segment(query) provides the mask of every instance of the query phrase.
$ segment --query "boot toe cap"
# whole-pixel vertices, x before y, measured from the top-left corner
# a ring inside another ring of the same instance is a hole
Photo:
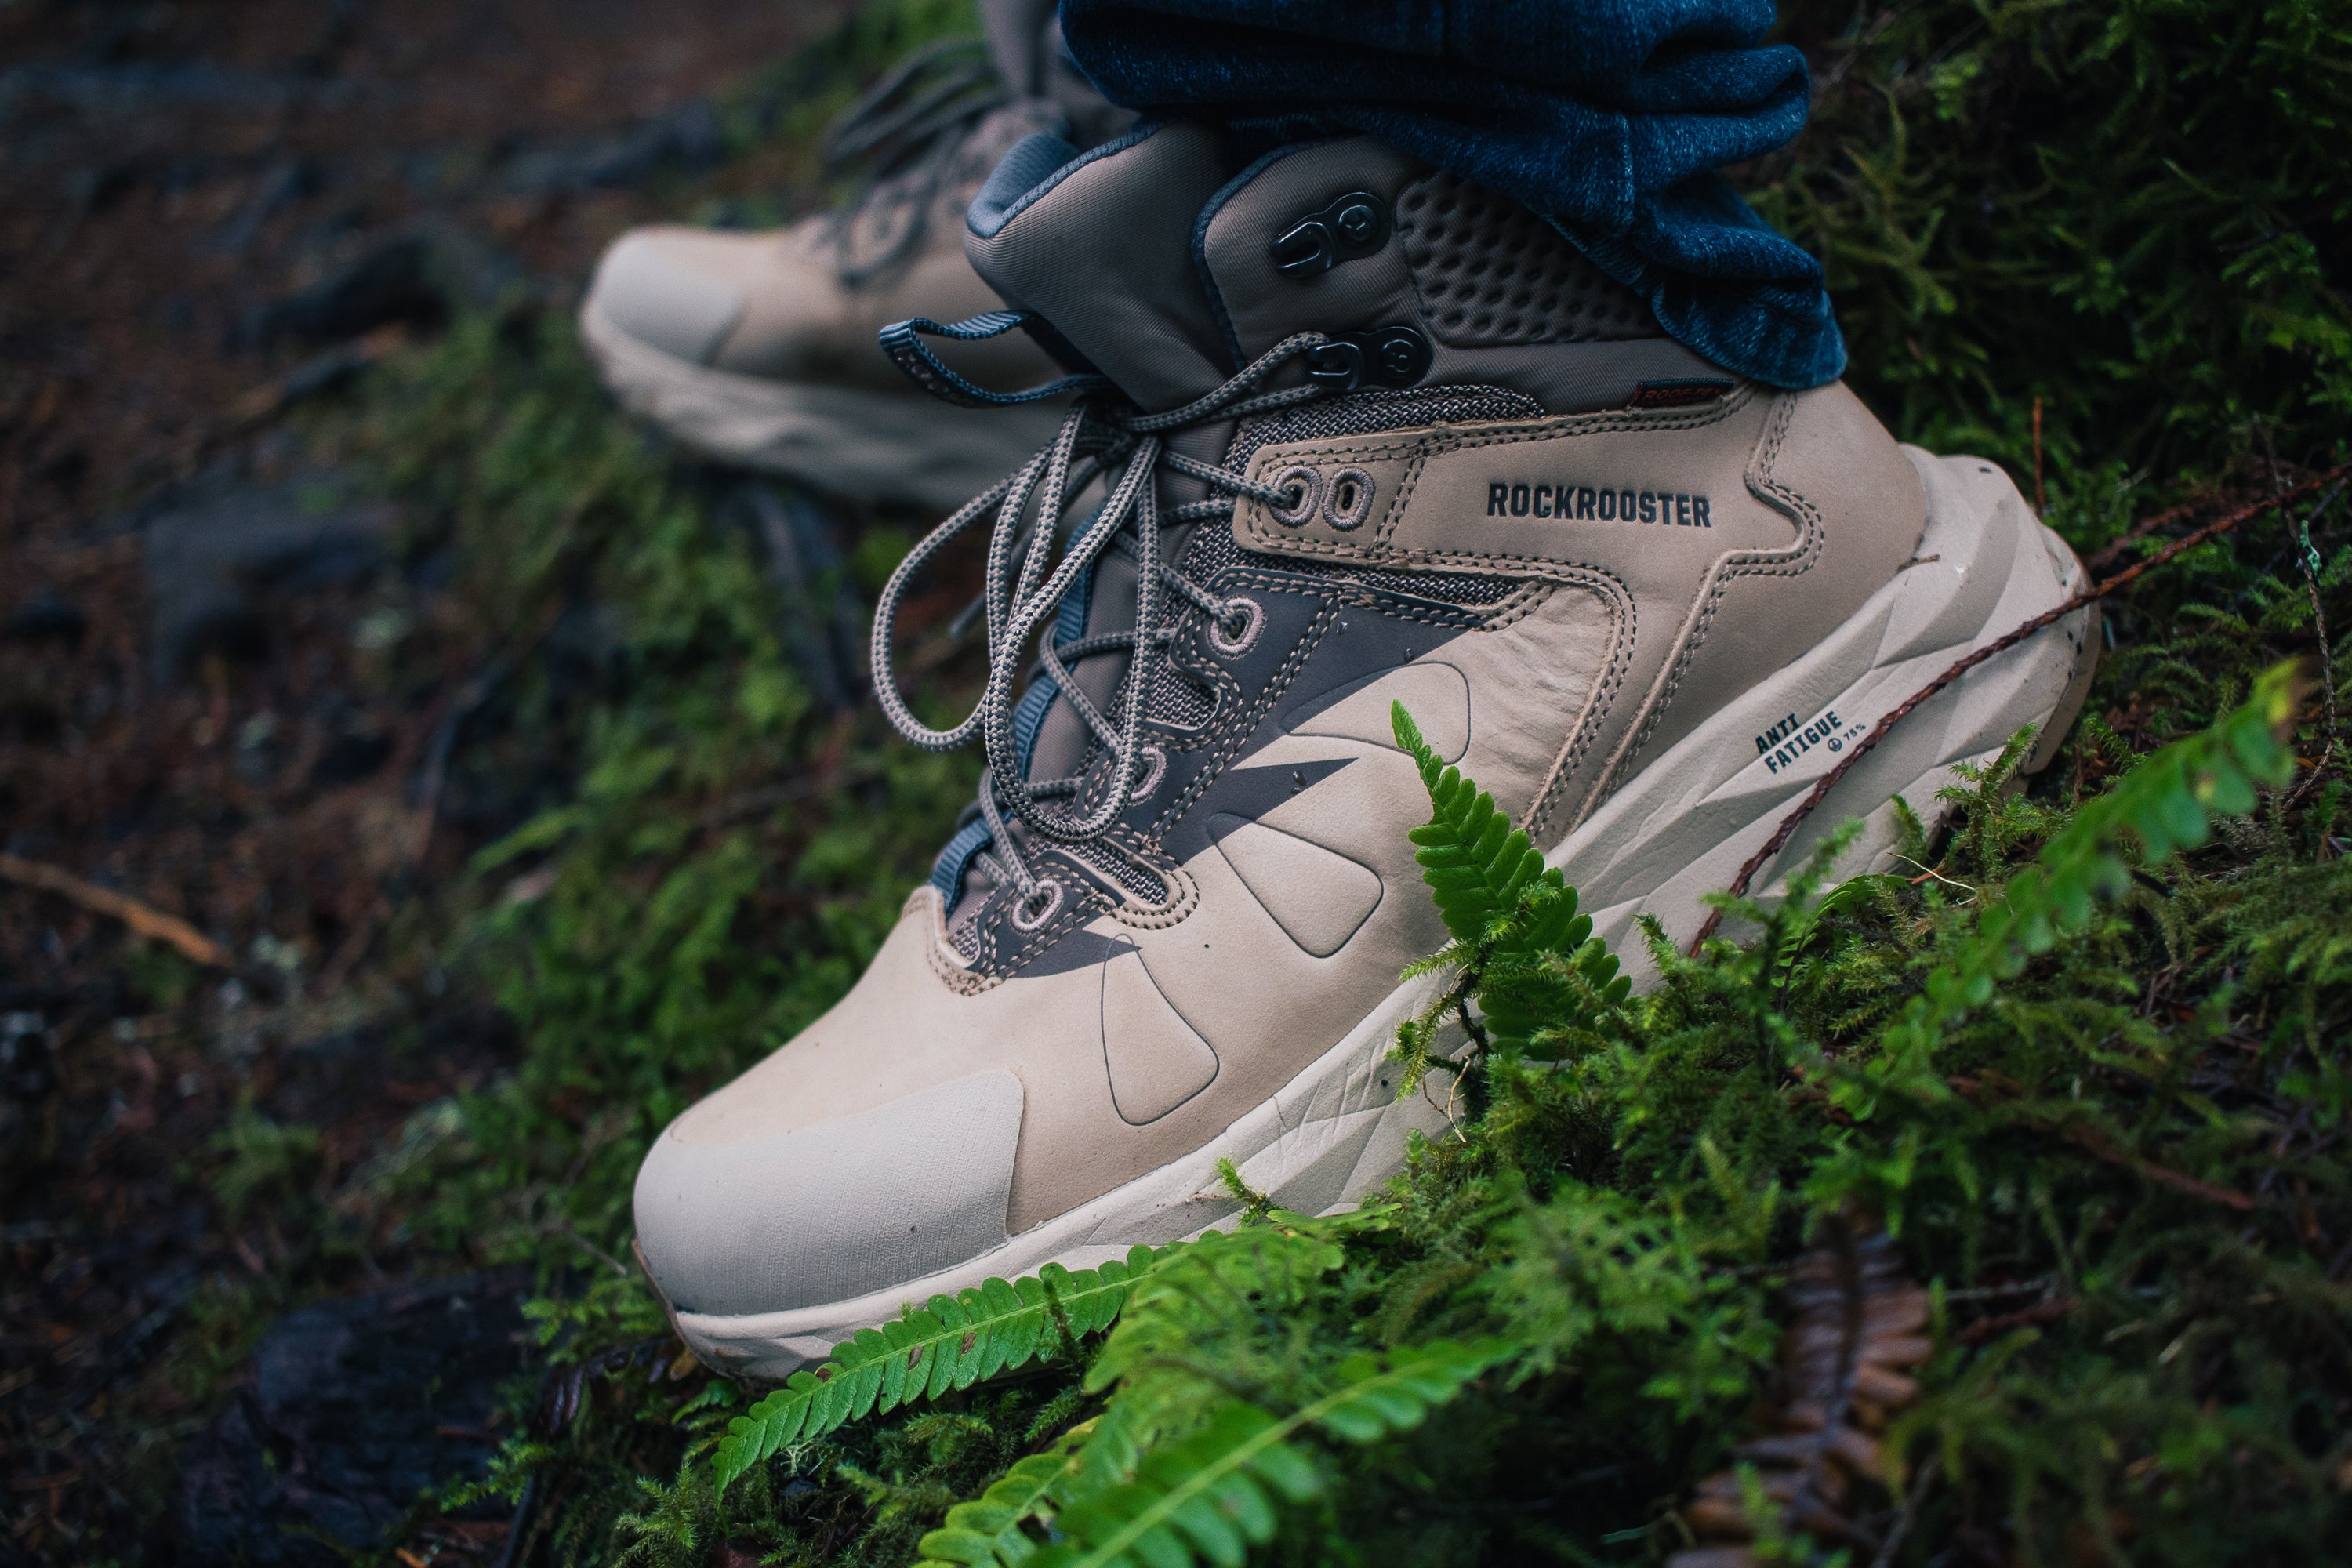
[[[1023,1101],[1021,1083],[1001,1069],[944,1082],[874,1109],[778,1135],[722,1141],[698,1141],[698,1114],[727,1095],[726,1089],[679,1119],[656,1142],[641,1167],[634,1200],[640,1248],[656,1284],[675,1310],[735,1317],[839,1302],[922,1279],[1002,1246]],[[737,1119],[707,1118],[717,1128]]]
[[[710,364],[747,308],[743,292],[699,253],[698,236],[653,227],[625,234],[604,253],[592,281],[586,308],[598,313],[615,329],[660,352],[695,364]]]

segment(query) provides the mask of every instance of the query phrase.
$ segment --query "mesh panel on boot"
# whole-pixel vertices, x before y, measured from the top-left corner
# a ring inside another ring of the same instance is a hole
[[[1163,660],[1153,667],[1153,689],[1147,694],[1145,712],[1150,720],[1182,729],[1192,729],[1205,722],[1214,711],[1213,697]]]
[[[1593,266],[1573,245],[1527,207],[1449,174],[1436,173],[1408,186],[1397,197],[1396,218],[1406,258],[1431,331],[1440,341],[1459,347],[1638,339],[1661,335],[1643,300]]]
[[[1069,847],[1066,852],[1143,904],[1158,904],[1167,900],[1169,889],[1161,879],[1118,853],[1097,844]]]

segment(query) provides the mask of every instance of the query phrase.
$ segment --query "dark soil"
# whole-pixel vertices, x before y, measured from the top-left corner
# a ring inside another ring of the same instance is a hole
[[[387,979],[387,926],[521,805],[453,811],[425,779],[493,633],[434,608],[447,563],[405,551],[413,522],[349,474],[320,469],[278,416],[460,311],[522,297],[560,308],[614,233],[677,208],[682,185],[716,160],[726,96],[836,19],[834,5],[730,0],[644,7],[608,0],[118,5],[32,0],[0,9],[0,849],[136,897],[229,945],[241,973],[204,970],[58,896],[0,881],[0,1561],[154,1558],[183,1440],[204,1429],[180,1525],[192,1561],[277,1554],[236,1534],[271,1509],[340,1541],[485,1452],[489,1395],[471,1376],[446,1380],[480,1408],[434,1412],[428,1347],[350,1327],[386,1354],[297,1370],[350,1405],[405,1400],[394,1458],[372,1465],[348,1449],[357,1405],[332,1414],[287,1380],[300,1319],[273,1331],[257,1364],[245,1354],[299,1276],[302,1290],[392,1291],[324,1312],[397,1320],[410,1259],[397,1233],[346,1255],[316,1258],[296,1210],[419,1110],[499,1070],[513,1045],[497,1016]],[[440,673],[383,680],[373,649],[404,616],[430,623]],[[511,1280],[485,1355],[513,1372]]]

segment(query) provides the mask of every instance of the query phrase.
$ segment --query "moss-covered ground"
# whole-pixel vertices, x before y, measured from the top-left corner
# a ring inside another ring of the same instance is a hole
[[[1788,1403],[1775,1378],[1790,1263],[1843,1226],[1883,1226],[1933,1305],[1918,1392],[1885,1438],[1892,1485],[1855,1490],[1870,1542],[1765,1541],[1766,1560],[1902,1563],[2297,1563],[2352,1556],[2352,875],[2331,672],[2352,612],[2347,506],[2330,490],[2162,566],[2105,608],[2110,645],[2084,720],[2021,793],[1997,771],[1913,847],[1917,874],[1876,879],[1773,916],[1759,945],[1712,947],[1654,998],[1590,1018],[1563,1002],[1564,1071],[1495,1060],[1465,1087],[1480,1113],[1461,1141],[1425,1151],[1381,1217],[1321,1231],[1272,1225],[1195,1320],[1161,1306],[1110,1395],[1169,1447],[1213,1427],[1223,1397],[1287,1414],[1330,1392],[1348,1355],[1498,1334],[1522,1348],[1409,1434],[1304,1445],[1319,1480],[1261,1550],[1282,1561],[1642,1563],[1690,1545],[1689,1499]],[[451,754],[447,787],[493,823],[451,873],[398,900],[352,984],[413,1033],[467,1000],[512,1030],[502,1068],[418,1108],[373,1148],[324,1161],[313,1128],[248,1112],[187,1177],[291,1238],[250,1283],[209,1283],[172,1340],[171,1375],[202,1388],[230,1376],[267,1308],[349,1286],[364,1257],[425,1274],[516,1264],[536,1270],[542,1344],[488,1479],[455,1477],[385,1547],[406,1562],[905,1563],[950,1510],[1108,1407],[1088,1338],[1013,1375],[789,1445],[719,1494],[710,1449],[751,1398],[683,1360],[627,1257],[635,1165],[666,1120],[814,1017],[859,972],[968,796],[977,763],[896,745],[871,706],[833,709],[793,627],[841,584],[780,585],[729,501],[738,479],[685,460],[610,411],[556,307],[524,300],[462,317],[302,425],[304,441],[402,500],[415,552],[454,563],[441,609],[496,680]],[[1795,145],[1736,174],[1760,209],[1826,258],[1860,393],[1906,439],[1999,460],[2084,557],[2113,571],[2221,511],[2352,459],[2352,9],[2338,0],[1834,0],[1784,6],[1784,28],[1814,62],[1816,112]],[[1925,1090],[1859,1101],[1845,1089],[1930,973],[1966,951],[2006,880],[2147,755],[2221,719],[2286,658],[2311,661],[2291,728],[2296,773],[2171,859],[2136,857],[2120,894],[1935,1033]],[[792,169],[826,109],[908,42],[958,25],[951,8],[882,5],[796,65],[810,99],[740,156]],[[866,601],[924,520],[842,509],[842,582]],[[931,700],[962,696],[979,668],[969,646],[929,663]],[[375,678],[396,686],[442,653],[417,638],[388,647]],[[911,629],[939,634],[960,603],[943,590]],[[511,1520],[509,1534],[467,1534],[455,1516]]]

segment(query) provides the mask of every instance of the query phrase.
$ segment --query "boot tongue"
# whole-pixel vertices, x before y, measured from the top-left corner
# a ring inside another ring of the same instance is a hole
[[[1221,135],[1204,125],[1167,125],[1049,169],[1051,139],[1033,138],[1013,148],[971,207],[966,223],[965,250],[975,271],[1011,304],[1040,313],[1053,331],[1148,412],[1181,405],[1216,387],[1232,374],[1214,312],[1194,266],[1192,241],[1200,213],[1232,174]]]

